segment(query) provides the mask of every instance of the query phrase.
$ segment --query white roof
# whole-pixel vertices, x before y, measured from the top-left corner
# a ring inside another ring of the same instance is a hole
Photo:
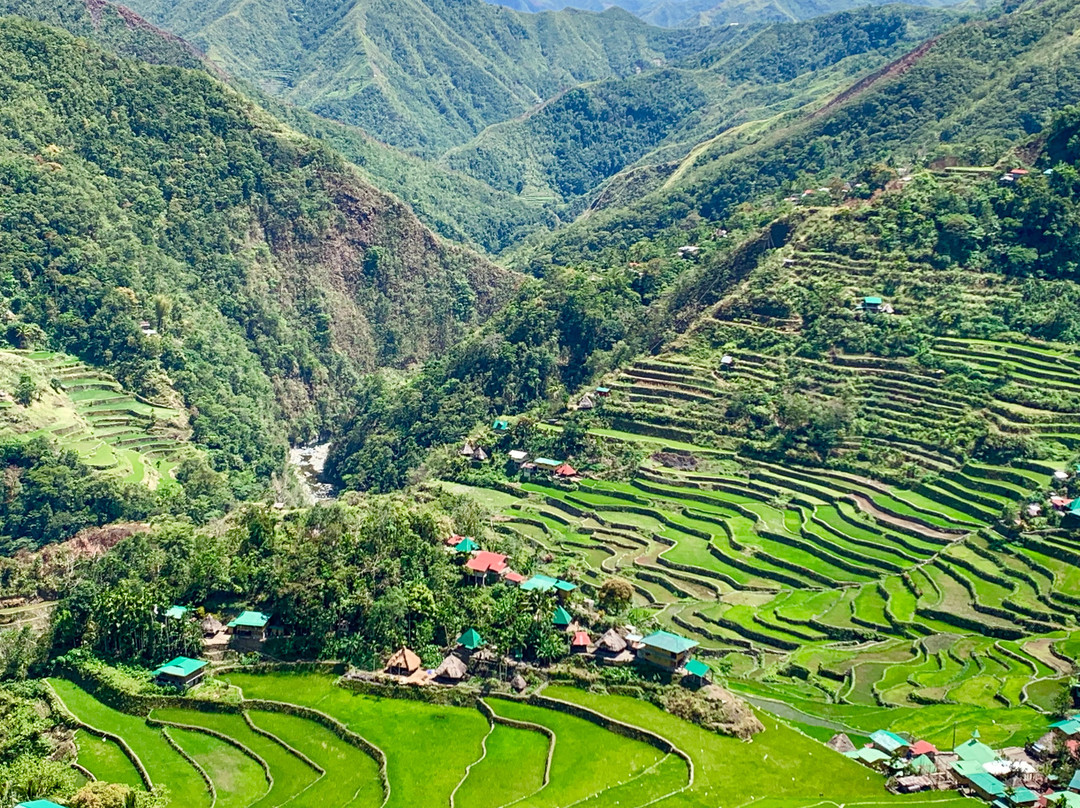
[[[1015,773],[1032,773],[1036,770],[1031,764],[1024,761],[1006,760],[993,760],[982,765],[986,772],[994,776],[1004,776]]]
[[[508,454],[511,459],[516,460],[524,460],[528,455],[527,451],[519,450],[511,450]]]

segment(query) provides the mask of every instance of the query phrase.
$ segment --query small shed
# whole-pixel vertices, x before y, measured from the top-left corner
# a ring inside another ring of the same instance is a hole
[[[270,614],[254,611],[245,611],[228,623],[227,627],[232,635],[238,638],[264,640],[266,635],[266,628],[271,618]]]
[[[711,682],[712,676],[712,672],[708,665],[701,660],[695,659],[690,659],[685,663],[684,668],[687,677],[694,684],[702,685]]]
[[[485,643],[480,634],[474,628],[469,628],[462,633],[457,640],[457,646],[461,647],[470,652],[474,652],[483,646]]]
[[[583,630],[576,631],[571,640],[571,651],[578,653],[586,652],[591,643],[591,639],[587,631]]]
[[[880,296],[865,296],[862,300],[860,307],[863,311],[875,312],[880,311],[884,302]]]
[[[729,354],[726,354],[722,356],[720,363],[721,369],[726,370],[733,369],[735,362],[735,360],[733,356]]]
[[[508,452],[509,458],[515,463],[520,465],[526,461],[528,457],[528,453],[523,450],[519,450],[515,449]]]
[[[189,611],[189,607],[178,605],[172,605],[164,613],[166,620],[183,620]]]
[[[577,401],[577,409],[582,410],[590,410],[595,407],[595,403],[593,399],[589,394],[585,394]]]
[[[597,386],[595,389],[595,394],[600,397],[603,398],[610,396],[610,388],[603,386]]]
[[[453,548],[457,553],[471,553],[479,551],[480,547],[472,538],[466,537],[457,543]]]
[[[418,655],[403,645],[399,650],[394,653],[388,660],[385,668],[385,672],[396,675],[403,676],[410,676],[421,668],[422,662]]]
[[[206,672],[207,662],[182,656],[178,656],[153,671],[154,680],[159,684],[185,690],[201,682]]]
[[[498,418],[493,422],[492,429],[496,431],[504,432],[510,429],[510,422],[505,418]]]
[[[468,673],[466,664],[459,657],[449,654],[435,670],[432,675],[434,679],[446,682],[453,683],[459,682],[467,677]]]
[[[520,573],[513,570],[507,570],[502,576],[503,580],[516,585],[520,585],[526,581],[526,577]]]
[[[573,619],[569,612],[561,606],[557,606],[552,617],[552,622],[556,627],[565,629],[572,623]]]
[[[481,447],[477,447],[472,455],[472,460],[475,462],[486,462],[488,459],[488,455],[486,451]]]

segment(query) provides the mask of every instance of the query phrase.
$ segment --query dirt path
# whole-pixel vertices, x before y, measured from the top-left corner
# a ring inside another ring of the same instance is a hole
[[[923,535],[945,540],[954,541],[958,540],[962,534],[942,531],[925,525],[886,513],[878,509],[868,497],[857,493],[849,493],[848,496],[860,509],[883,522],[900,528],[913,530]]]

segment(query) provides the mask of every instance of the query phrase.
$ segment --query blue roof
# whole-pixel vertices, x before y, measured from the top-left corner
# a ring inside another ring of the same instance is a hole
[[[662,630],[657,631],[642,639],[642,645],[657,648],[675,654],[680,654],[697,647],[699,643],[676,634]]]
[[[549,591],[557,586],[559,580],[550,576],[539,574],[535,574],[519,586],[523,591],[530,591],[534,590],[543,591]]]
[[[165,611],[165,617],[171,619],[182,619],[189,610],[188,607],[177,605],[172,605]]]
[[[1074,790],[1080,790],[1080,770],[1078,770],[1073,775],[1068,786],[1069,789]]]
[[[19,803],[15,808],[63,808],[63,807],[52,801],[44,799],[40,799]]]

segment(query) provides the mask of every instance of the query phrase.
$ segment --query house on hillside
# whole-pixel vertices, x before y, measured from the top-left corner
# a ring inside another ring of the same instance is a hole
[[[479,551],[480,547],[471,537],[462,537],[458,543],[454,545],[452,549],[457,553],[466,554],[470,554]]]
[[[533,461],[537,470],[541,471],[552,472],[562,464],[558,461],[550,458],[538,457]]]
[[[164,616],[166,620],[183,620],[189,613],[189,608],[184,606],[174,604],[165,611]]]
[[[611,392],[609,388],[605,386],[597,386],[595,389],[595,393],[598,397],[603,398],[609,397]]]
[[[595,407],[595,403],[592,397],[586,392],[578,401],[576,406],[578,410],[590,410]]]
[[[480,550],[473,555],[464,565],[464,569],[473,582],[482,584],[487,582],[489,576],[497,576],[507,568],[507,556],[490,551]]]
[[[508,451],[508,455],[511,461],[518,465],[520,465],[526,462],[528,458],[528,453],[523,450],[515,450],[517,449]]]
[[[573,620],[573,619],[569,612],[561,606],[557,606],[553,614],[552,623],[556,628],[565,629],[569,627]]]
[[[879,312],[884,304],[883,299],[879,296],[865,296],[857,306],[857,308],[863,311],[872,313]]]
[[[591,643],[591,639],[587,631],[581,630],[575,632],[571,640],[571,653],[583,653],[587,652]]]
[[[207,662],[182,656],[178,656],[153,671],[154,681],[160,685],[173,687],[180,690],[186,690],[200,683],[205,676],[206,672]]]
[[[568,463],[563,463],[554,469],[554,474],[558,477],[565,479],[572,479],[578,476],[578,471]]]
[[[938,750],[936,746],[924,740],[919,740],[910,745],[908,749],[908,753],[911,757],[926,756],[932,759],[938,754]]]
[[[867,746],[847,752],[843,753],[845,757],[852,759],[870,768],[880,771],[884,771],[891,759],[889,755],[871,746]]]
[[[1062,741],[1070,739],[1080,739],[1080,715],[1075,715],[1048,725],[1056,738]]]
[[[46,799],[38,799],[17,803],[16,808],[65,808],[56,803]]]
[[[639,659],[668,671],[673,672],[684,666],[688,660],[693,649],[697,647],[700,643],[670,632],[659,630],[641,639],[641,647],[637,655]]]
[[[501,432],[509,431],[510,425],[509,421],[505,418],[497,418],[493,423],[492,428],[494,431]]]
[[[508,569],[503,572],[501,576],[504,581],[511,584],[519,585],[523,583],[527,580],[524,575],[511,569]]]
[[[421,668],[422,662],[418,655],[403,645],[400,649],[390,656],[384,669],[386,673],[406,677],[411,675]]]
[[[271,618],[270,614],[254,611],[245,611],[227,624],[227,629],[234,639],[264,641],[267,635],[267,626]]]
[[[730,370],[734,368],[735,360],[733,356],[729,354],[724,354],[720,361],[720,366],[721,370]]]
[[[846,733],[838,733],[827,742],[826,746],[836,752],[843,753],[854,751],[856,748]]]
[[[538,573],[532,576],[520,585],[523,591],[536,591],[547,592],[554,591],[563,602],[568,595],[577,589],[576,585],[565,580]]]
[[[953,751],[961,761],[978,763],[980,766],[998,759],[995,751],[974,737],[956,747]]]
[[[896,756],[905,754],[909,747],[909,743],[902,737],[892,732],[885,730],[877,730],[869,736],[873,746],[891,756]]]

